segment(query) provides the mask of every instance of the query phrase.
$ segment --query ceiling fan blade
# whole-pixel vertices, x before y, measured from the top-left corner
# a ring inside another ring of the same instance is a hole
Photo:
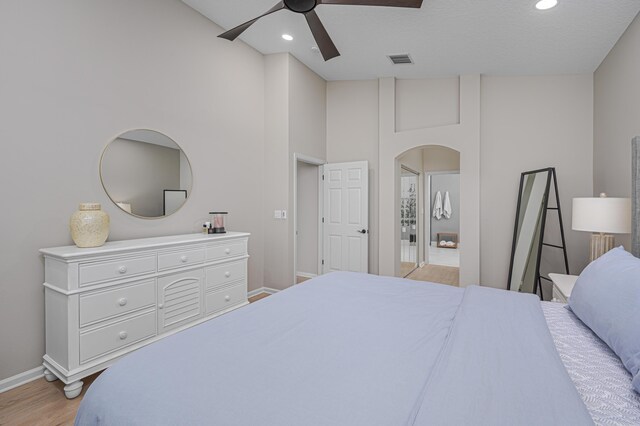
[[[317,3],[320,4],[347,5],[372,6],[400,7],[401,8],[419,8],[422,6],[423,0],[318,0]]]
[[[320,51],[325,61],[327,61],[335,57],[340,56],[340,54],[319,18],[313,9],[305,14],[306,19],[309,26]]]
[[[233,41],[254,23],[259,19],[263,17],[283,9],[286,7],[283,1],[281,1],[264,14],[257,17],[234,28],[229,30],[218,36],[218,37]]]

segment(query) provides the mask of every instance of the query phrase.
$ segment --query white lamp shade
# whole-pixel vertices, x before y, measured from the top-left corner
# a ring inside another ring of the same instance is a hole
[[[631,200],[628,198],[617,198],[602,197],[598,198],[573,198],[572,230],[601,233],[622,234],[627,234],[631,232]]]

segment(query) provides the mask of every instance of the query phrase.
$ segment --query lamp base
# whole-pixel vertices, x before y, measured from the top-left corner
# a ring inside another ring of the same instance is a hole
[[[597,234],[592,234],[591,239],[591,255],[590,260],[593,261],[612,249],[613,249],[615,244],[615,240],[613,235]]]

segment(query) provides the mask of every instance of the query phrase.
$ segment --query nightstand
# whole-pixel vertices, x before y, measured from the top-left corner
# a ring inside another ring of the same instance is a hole
[[[556,302],[567,303],[577,279],[578,279],[578,276],[572,275],[560,274],[554,273],[550,273],[549,276],[553,283],[553,297],[552,301]]]

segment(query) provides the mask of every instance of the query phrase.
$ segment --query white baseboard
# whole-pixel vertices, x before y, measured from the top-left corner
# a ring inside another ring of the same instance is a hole
[[[266,287],[262,287],[248,292],[248,297],[250,298],[263,293],[266,293],[271,295],[276,293],[280,291],[280,290],[275,289]]]
[[[33,369],[16,375],[2,380],[0,383],[0,393],[2,393],[22,385],[43,377],[43,372],[44,370],[42,366],[40,366]]]
[[[317,277],[317,274],[302,272],[296,272],[296,275],[300,277],[307,278],[311,279]]]

